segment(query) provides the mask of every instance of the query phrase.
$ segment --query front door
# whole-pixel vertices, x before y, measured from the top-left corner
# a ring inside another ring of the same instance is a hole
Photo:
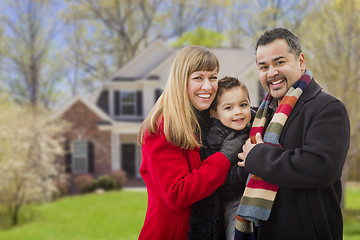
[[[136,163],[135,159],[136,153],[135,148],[135,144],[122,144],[121,147],[122,167],[122,171],[123,169],[126,173],[128,177],[135,177],[135,167]]]

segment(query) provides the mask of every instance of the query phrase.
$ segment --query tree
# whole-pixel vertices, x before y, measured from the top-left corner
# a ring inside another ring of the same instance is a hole
[[[226,0],[169,0],[162,3],[159,7],[155,25],[156,36],[160,38],[165,40],[172,39],[182,36],[186,32],[193,30],[197,27],[209,28],[209,23],[213,16],[214,10],[218,8],[223,9],[226,5]]]
[[[65,34],[69,49],[69,62],[74,69],[69,73],[68,81],[72,84],[74,94],[79,91],[74,88],[81,86],[91,90],[99,86],[140,51],[153,41],[158,38],[165,40],[174,39],[202,24],[208,19],[207,12],[211,6],[213,9],[212,1],[198,0],[189,1],[181,0],[136,0],[132,1],[122,0],[105,0],[101,1],[91,0],[74,0],[68,2],[68,8],[61,14],[67,25]]]
[[[33,202],[39,202],[50,200],[57,189],[54,181],[61,177],[62,170],[55,160],[57,155],[63,153],[61,132],[68,126],[59,120],[53,120],[48,111],[42,108],[29,105],[27,106],[16,104],[8,95],[0,94],[0,199],[0,213],[2,225],[16,225],[18,221],[19,212],[24,205]]]
[[[243,1],[233,0],[225,1],[227,10],[224,13],[222,8],[216,8],[215,11],[220,11],[220,14],[214,13],[213,16],[218,16],[216,19],[223,22],[214,24],[219,30],[222,29],[223,34],[227,36],[230,47],[234,47],[253,48],[257,39],[265,30],[276,27],[285,27],[295,31],[311,9],[315,1],[306,0],[302,1],[268,0]]]
[[[360,40],[358,36],[360,35],[360,5],[358,1],[354,0],[333,0],[325,2],[314,11],[311,18],[304,22],[303,37],[307,58],[308,64],[315,76],[326,90],[339,98],[345,105],[349,113],[351,129],[351,144],[343,172],[343,184],[347,179],[348,172],[354,161],[359,158],[360,152],[360,137],[358,133],[360,132],[360,107],[358,103],[360,99]]]
[[[220,47],[224,45],[225,40],[225,36],[215,31],[199,27],[197,27],[195,31],[186,32],[172,44],[175,47],[182,47],[188,45],[200,45],[208,47]]]
[[[69,74],[69,81],[73,82],[73,92],[78,92],[74,88],[81,85],[88,89],[93,89],[98,86],[109,77],[134,56],[141,49],[148,43],[149,39],[150,30],[153,25],[156,11],[162,0],[153,0],[149,1],[143,0],[128,1],[124,0],[106,0],[102,1],[86,0],[75,0],[68,3],[68,6],[62,14],[63,19],[65,19],[67,25],[65,34],[67,43],[69,48],[69,62],[77,68]]]
[[[41,104],[45,106],[50,107],[57,97],[56,92],[62,73],[62,60],[59,54],[56,54],[54,44],[52,41],[56,30],[55,20],[53,17],[56,5],[54,0],[15,0],[2,2],[3,16],[2,20],[5,27],[4,31],[6,34],[4,42],[3,55],[4,59],[2,68],[8,70],[1,75],[5,80],[7,88],[15,99],[20,102],[29,102],[33,105]]]

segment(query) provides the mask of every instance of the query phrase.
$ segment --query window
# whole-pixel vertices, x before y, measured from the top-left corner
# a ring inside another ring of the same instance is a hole
[[[89,170],[88,161],[89,163],[88,148],[88,142],[86,141],[73,141],[72,144],[72,172],[75,173],[87,173]]]
[[[140,91],[115,91],[114,94],[114,110],[115,116],[123,118],[131,117],[129,118],[137,117],[141,117],[142,115],[142,92]]]
[[[135,115],[136,102],[135,93],[136,92],[127,92],[123,91],[121,92],[120,93],[120,114],[123,115]]]

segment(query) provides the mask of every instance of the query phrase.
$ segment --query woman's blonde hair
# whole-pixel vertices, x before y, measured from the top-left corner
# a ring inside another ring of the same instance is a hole
[[[168,80],[163,93],[159,98],[150,112],[142,124],[139,131],[138,137],[138,141],[142,146],[144,143],[144,134],[147,130],[149,134],[158,132],[162,116],[164,123],[164,132],[167,140],[175,145],[185,149],[191,149],[201,146],[201,130],[195,113],[195,109],[190,101],[187,89],[189,77],[192,73],[199,71],[219,71],[219,63],[216,56],[206,48],[201,46],[191,45],[180,50],[173,61]]]

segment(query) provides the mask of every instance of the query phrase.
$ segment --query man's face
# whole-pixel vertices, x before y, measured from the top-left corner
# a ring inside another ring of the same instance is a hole
[[[267,45],[262,45],[258,47],[256,54],[257,65],[259,70],[260,81],[264,89],[269,92],[271,96],[279,101],[283,98],[288,90],[304,73],[306,68],[304,55],[301,53],[298,59],[289,51],[289,47],[285,39],[278,39]]]

